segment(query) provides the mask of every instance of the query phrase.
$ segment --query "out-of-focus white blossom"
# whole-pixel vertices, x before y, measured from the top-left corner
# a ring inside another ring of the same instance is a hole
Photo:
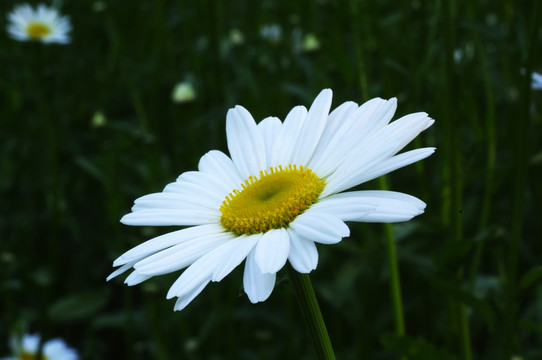
[[[176,103],[184,103],[192,101],[196,98],[196,93],[192,83],[185,81],[186,82],[181,82],[176,85],[173,90],[172,95],[172,101]]]
[[[534,72],[532,74],[532,81],[531,85],[533,89],[538,90],[542,90],[542,74],[541,74]]]

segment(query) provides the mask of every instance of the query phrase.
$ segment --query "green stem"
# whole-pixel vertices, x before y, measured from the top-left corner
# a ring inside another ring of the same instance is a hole
[[[296,271],[288,264],[289,276],[295,290],[296,296],[302,315],[310,333],[318,358],[325,360],[335,359],[335,357],[331,343],[317,300],[308,274],[301,274]]]
[[[394,314],[396,331],[397,335],[401,336],[405,334],[405,326],[403,313],[401,289],[397,257],[395,241],[393,233],[393,229],[391,224],[385,224],[386,236],[386,241],[388,254],[390,277],[390,286],[393,305]]]
[[[396,333],[399,337],[405,335],[405,326],[402,303],[402,299],[400,279],[399,270],[396,247],[395,238],[392,224],[384,224],[385,227],[386,243],[388,254],[390,277],[390,287],[394,314]],[[380,187],[383,191],[388,189],[386,178],[383,176],[379,178]]]

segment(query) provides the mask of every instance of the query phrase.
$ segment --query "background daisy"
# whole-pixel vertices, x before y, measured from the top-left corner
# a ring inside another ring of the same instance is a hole
[[[15,7],[12,12],[8,14],[8,23],[7,30],[10,36],[14,39],[22,41],[39,41],[45,43],[53,43],[66,44],[70,42],[70,38],[69,33],[71,29],[70,19],[66,16],[61,16],[55,8],[49,7],[43,4],[39,4],[36,9],[32,8],[29,4],[23,4]]]
[[[13,338],[11,346],[14,356],[10,357],[2,358],[2,360],[36,360],[39,350],[41,337],[36,334],[24,334],[21,339]],[[77,351],[71,348],[61,339],[53,339],[44,342],[42,346],[42,360],[75,360],[79,359]]]

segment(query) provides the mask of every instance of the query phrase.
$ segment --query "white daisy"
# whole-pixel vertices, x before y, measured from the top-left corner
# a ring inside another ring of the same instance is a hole
[[[532,81],[531,85],[533,89],[538,90],[542,90],[542,74],[541,74],[534,72],[532,74]]]
[[[12,350],[15,356],[1,359],[4,360],[24,360],[37,359],[40,342],[40,336],[36,334],[25,334],[22,339],[12,339]],[[79,359],[78,352],[68,346],[65,342],[60,339],[53,339],[43,343],[41,360],[75,360]]]
[[[288,261],[299,273],[308,273],[317,267],[318,255],[316,244],[333,244],[350,235],[345,221],[372,222],[395,222],[406,221],[423,212],[426,204],[412,196],[392,191],[343,191],[431,155],[435,148],[422,148],[395,155],[415,137],[434,122],[426,113],[413,113],[389,124],[396,108],[396,99],[384,100],[376,97],[360,106],[353,102],[345,102],[328,115],[333,91],[326,89],[319,94],[308,111],[302,106],[294,107],[283,122],[271,116],[257,124],[245,108],[238,106],[229,110],[225,123],[230,157],[219,151],[210,151],[200,159],[198,171],[185,172],[173,183],[167,185],[162,192],[144,196],[136,200],[131,212],[120,220],[126,225],[185,226],[189,227],[154,238],[130,250],[114,261],[113,266],[122,266],[109,276],[108,280],[130,269],[135,269],[124,281],[129,285],[135,285],[155,276],[187,268],[170,288],[166,298],[178,297],[174,310],[181,310],[204,289],[210,281],[220,281],[245,259],[244,289],[252,303],[267,300],[274,287],[276,274]]]
[[[35,11],[29,4],[23,4],[15,7],[13,11],[8,16],[9,23],[7,30],[11,37],[17,40],[24,41],[33,40],[45,43],[55,43],[66,44],[70,42],[69,33],[71,29],[71,25],[68,17],[64,16],[60,16],[56,9],[47,7],[46,5],[40,4]]]

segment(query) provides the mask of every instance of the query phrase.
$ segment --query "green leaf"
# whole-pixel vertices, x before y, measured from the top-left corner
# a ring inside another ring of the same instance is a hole
[[[457,241],[444,243],[444,244],[435,261],[439,268],[446,268],[450,267],[455,268],[455,264],[464,261],[465,258],[474,245],[474,242],[470,240],[459,240]]]
[[[462,302],[470,307],[475,311],[480,314],[487,323],[490,329],[494,328],[495,320],[495,314],[489,303],[476,297],[470,292],[463,289],[462,284],[458,281],[452,281],[434,274],[426,274],[425,277],[430,286],[445,297],[453,298]]]
[[[96,166],[91,162],[83,157],[79,156],[75,158],[76,164],[80,167],[86,172],[101,183],[104,187],[108,187],[109,181],[106,176],[100,168]]]
[[[49,311],[50,318],[59,322],[83,319],[88,318],[96,313],[103,308],[107,300],[107,292],[103,291],[89,291],[61,299],[53,304]]]
[[[526,290],[529,287],[534,283],[538,281],[542,280],[542,266],[536,266],[532,268],[527,272],[527,273],[523,275],[520,281],[519,285],[522,290]]]
[[[100,314],[93,318],[91,324],[94,329],[113,328],[121,328],[127,324],[132,319],[128,319],[126,312],[117,311],[119,312]]]

